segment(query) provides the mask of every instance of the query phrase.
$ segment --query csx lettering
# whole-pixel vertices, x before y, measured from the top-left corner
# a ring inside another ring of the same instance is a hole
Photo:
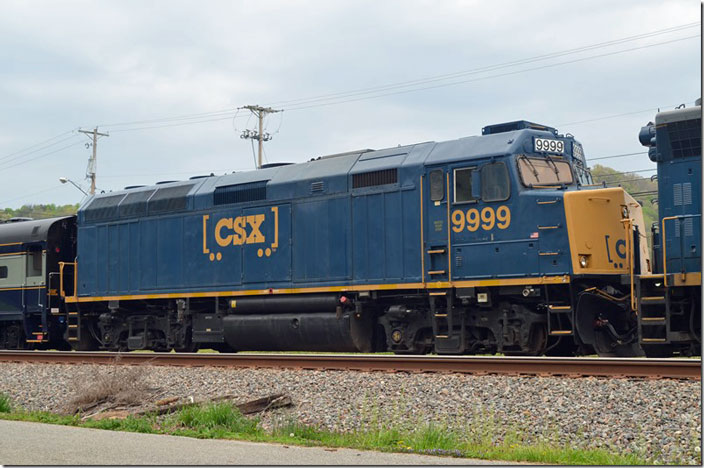
[[[460,210],[456,210],[451,214],[452,228],[455,233],[459,233],[466,229],[471,232],[475,232],[481,227],[484,231],[492,230],[495,226],[502,230],[509,227],[511,220],[511,215],[510,210],[507,206],[503,205],[494,210],[492,207],[484,207],[481,211],[476,208],[472,208],[466,211]]]
[[[257,215],[242,216],[234,218],[223,218],[218,221],[215,228],[215,238],[218,245],[222,247],[226,247],[230,245],[238,245],[260,243],[265,243],[265,236],[261,233],[260,228],[265,219],[265,214],[259,214]],[[247,227],[249,227],[249,235],[247,232]]]

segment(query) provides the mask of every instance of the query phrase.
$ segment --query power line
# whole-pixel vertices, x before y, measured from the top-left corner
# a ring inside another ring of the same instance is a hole
[[[163,128],[189,125],[205,123],[225,120],[229,120],[234,117],[230,115],[230,116],[218,118],[197,121],[169,124],[152,126],[129,128],[125,129],[111,130],[112,133],[125,132]]]
[[[51,138],[47,139],[43,141],[27,147],[4,156],[0,157],[0,161],[8,158],[15,155],[26,152],[28,150],[33,149],[36,147],[44,144],[61,137],[67,134],[75,132],[75,129],[73,129],[62,133]],[[48,147],[57,143],[53,143],[47,146]]]
[[[605,156],[601,157],[593,158],[588,158],[588,162],[599,160],[618,158],[639,155],[647,154],[647,150],[646,152],[638,152],[621,154]]]
[[[680,104],[671,104],[669,105],[656,107],[642,110],[610,115],[597,118],[593,118],[574,122],[562,123],[554,125],[554,127],[565,127],[567,126],[593,122],[631,115],[639,114],[641,113],[658,111],[663,108],[673,108]],[[688,102],[685,104],[692,104],[692,102]]]
[[[607,174],[600,176],[600,178],[617,176],[621,175],[638,173],[645,172],[650,172],[655,171],[658,169],[656,168],[651,168],[649,169],[635,170],[631,171],[615,172]],[[645,180],[647,179],[642,179]]]
[[[112,127],[134,125],[151,123],[166,122],[184,120],[190,120],[208,117],[214,117],[220,115],[231,114],[237,110],[235,109],[224,109],[220,110],[201,113],[178,115],[179,116],[166,117],[143,120],[97,125],[101,127]]]
[[[17,166],[22,165],[35,160],[54,154],[69,148],[79,145],[83,145],[83,142],[78,142],[63,147],[47,153],[42,154],[33,158],[3,167],[0,167],[0,170],[6,170]]]
[[[431,86],[401,90],[386,93],[372,94],[375,92],[362,93],[374,95],[360,97],[352,99],[340,100],[336,98],[327,99],[331,102],[322,102],[318,104],[302,105],[294,105],[285,110],[301,110],[319,107],[335,105],[346,103],[378,98],[382,97],[445,87],[513,75],[571,64],[635,51],[700,37],[699,35],[694,35],[667,41],[601,54],[550,64],[504,73],[486,76],[467,80],[463,80],[447,83],[443,83]]]
[[[278,106],[297,105],[335,98],[348,97],[393,89],[419,85],[474,74],[541,61],[549,59],[624,43],[679,31],[699,26],[700,22],[694,22],[632,36],[570,49],[550,53],[532,57],[483,67],[424,78],[359,89],[346,92],[341,92],[276,102],[272,104]]]
[[[34,154],[75,138],[79,135],[74,134],[68,137],[40,147],[32,150],[33,151],[17,152],[10,155],[0,158],[0,164],[6,164],[15,161],[20,160],[25,157],[29,155]],[[39,145],[33,145],[34,148]]]
[[[619,184],[627,182],[639,182],[654,183],[654,181],[652,181],[648,178],[633,178],[629,179],[624,179],[609,181],[603,181],[610,185],[615,184]]]
[[[53,191],[61,187],[57,184],[53,186],[39,191],[27,194],[22,195],[14,198],[1,201],[0,200],[0,204],[4,204],[9,202],[28,197],[51,191]]]

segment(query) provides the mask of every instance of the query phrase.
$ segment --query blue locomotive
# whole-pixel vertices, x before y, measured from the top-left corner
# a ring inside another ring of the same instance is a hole
[[[44,263],[38,311],[32,313],[20,302],[0,310],[0,326],[20,325],[21,346],[47,347],[58,341],[77,349],[140,350],[302,350],[466,354],[476,353],[642,355],[644,334],[639,291],[649,289],[643,277],[655,278],[640,204],[622,189],[593,185],[581,145],[570,135],[561,135],[556,129],[522,120],[484,127],[481,135],[444,142],[429,142],[374,151],[364,150],[315,158],[306,163],[269,165],[261,170],[140,186],[94,196],[83,205],[74,219],[56,221],[75,248],[73,257]],[[62,236],[43,239],[42,249],[49,253]],[[697,353],[698,347],[678,347],[677,352]],[[0,226],[0,245],[4,240],[6,226]],[[668,263],[674,256],[668,243]],[[6,348],[17,342],[5,340]]]
[[[648,153],[650,160],[657,163],[659,220],[652,226],[653,238],[653,275],[640,276],[639,313],[640,342],[648,355],[657,356],[669,356],[676,352],[685,354],[700,353],[701,325],[701,276],[702,202],[701,97],[694,107],[686,108],[682,106],[674,110],[661,112],[656,115],[655,123],[650,122],[642,128],[639,137],[641,143],[649,149]]]

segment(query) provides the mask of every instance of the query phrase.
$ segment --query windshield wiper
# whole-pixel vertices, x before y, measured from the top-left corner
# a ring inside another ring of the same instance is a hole
[[[556,164],[553,160],[549,155],[546,155],[546,161],[553,165],[554,171],[558,179],[558,182],[560,179],[559,174],[560,172]]]
[[[524,155],[519,158],[520,159],[524,159],[528,164],[532,170],[534,176],[536,180],[536,182],[540,182],[539,178],[539,174],[535,167],[532,163],[529,158]]]

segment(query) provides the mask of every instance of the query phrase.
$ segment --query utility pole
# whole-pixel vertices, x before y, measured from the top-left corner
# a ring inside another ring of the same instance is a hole
[[[254,115],[258,117],[259,123],[259,131],[244,130],[240,137],[244,139],[257,139],[259,143],[258,160],[257,169],[261,169],[262,165],[263,146],[263,142],[271,140],[272,136],[268,133],[264,133],[263,128],[263,121],[266,114],[281,112],[283,110],[276,110],[269,107],[265,108],[258,105],[248,105],[237,109],[249,109]]]
[[[87,135],[92,134],[92,156],[89,160],[88,168],[87,173],[91,180],[90,194],[93,195],[95,194],[96,185],[97,151],[97,142],[98,136],[110,136],[106,133],[99,133],[96,126],[92,131],[82,130],[78,130],[78,131]]]

